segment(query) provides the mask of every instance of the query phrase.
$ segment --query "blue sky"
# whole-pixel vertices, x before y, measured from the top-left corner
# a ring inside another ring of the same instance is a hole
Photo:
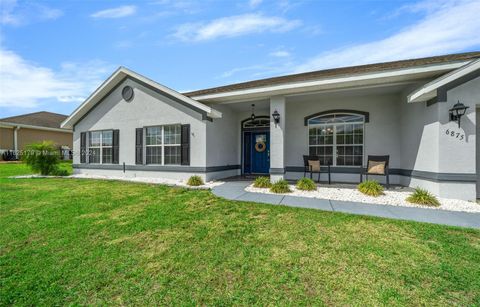
[[[298,1],[290,0],[270,1],[262,0],[231,1],[155,0],[133,1],[25,1],[0,0],[0,117],[44,110],[68,114],[74,109],[104,80],[121,64],[156,81],[179,91],[185,91],[274,76],[326,68],[470,51],[480,50],[480,0],[450,1]]]

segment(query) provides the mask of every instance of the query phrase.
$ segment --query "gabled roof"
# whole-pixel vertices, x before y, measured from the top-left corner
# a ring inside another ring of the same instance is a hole
[[[13,126],[16,125],[23,126],[27,126],[59,129],[61,128],[61,124],[68,116],[56,113],[44,111],[37,112],[3,118],[0,119],[0,122],[5,125],[6,124]]]
[[[415,90],[415,91],[408,95],[407,101],[410,103],[415,102],[427,101],[437,96],[437,90],[441,87],[472,73],[478,72],[478,76],[480,76],[480,58],[459,68],[436,79]]]
[[[160,84],[133,71],[124,67],[120,67],[104,82],[62,123],[61,127],[66,128],[72,128],[81,119],[98,103],[113,90],[119,84],[126,78],[131,78],[137,82],[170,98],[180,103],[185,105],[207,117],[212,118],[219,118],[222,116],[221,112],[215,110],[208,106],[167,87]]]
[[[288,75],[257,80],[228,85],[194,91],[183,93],[185,95],[199,100],[212,99],[217,96],[219,97],[241,92],[245,93],[279,88],[283,86],[307,83],[312,83],[318,80],[337,80],[349,78],[355,76],[369,75],[392,71],[404,71],[409,73],[412,68],[458,63],[458,65],[450,65],[450,67],[438,67],[438,71],[444,70],[449,71],[465,64],[474,59],[480,58],[480,52],[471,52],[467,53],[463,53],[430,57],[372,64],[331,69],[321,70],[297,74]]]

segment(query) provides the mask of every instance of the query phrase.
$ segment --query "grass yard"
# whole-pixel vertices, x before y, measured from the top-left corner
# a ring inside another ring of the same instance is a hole
[[[229,201],[215,197],[209,192],[123,182],[70,179],[0,179],[0,305],[128,304],[141,305],[252,305],[465,305],[480,305],[480,231],[473,230],[276,206]],[[29,173],[23,164],[0,164],[0,177]]]

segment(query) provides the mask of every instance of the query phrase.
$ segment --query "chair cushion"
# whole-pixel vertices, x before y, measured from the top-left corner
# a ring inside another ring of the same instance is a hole
[[[308,164],[310,168],[311,171],[314,172],[320,172],[320,161],[318,160],[308,160]]]
[[[374,174],[383,175],[385,174],[385,164],[387,164],[383,161],[368,161],[368,168],[367,172],[370,174]]]

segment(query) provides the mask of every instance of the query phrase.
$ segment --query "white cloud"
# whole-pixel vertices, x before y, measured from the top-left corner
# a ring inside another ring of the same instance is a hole
[[[255,8],[260,5],[263,1],[261,0],[249,0],[249,5],[251,8]]]
[[[279,51],[272,52],[269,54],[270,56],[279,57],[289,57],[290,55],[291,54],[287,51],[283,50],[279,50]]]
[[[14,26],[20,26],[30,24],[30,23],[48,20],[53,20],[58,18],[62,16],[63,12],[61,10],[49,7],[36,3],[28,3],[19,5],[16,0],[0,0],[0,24]]]
[[[136,13],[137,7],[133,5],[123,5],[125,6],[121,6],[114,8],[102,10],[91,14],[90,16],[94,18],[119,18],[126,17],[132,15]]]
[[[105,77],[113,68],[100,61],[94,61],[83,63],[62,63],[60,70],[55,70],[35,64],[26,60],[12,51],[8,50],[0,49],[0,96],[0,107],[35,108],[45,101],[72,102],[77,102],[82,101],[102,82]]]
[[[337,67],[412,58],[459,52],[471,48],[480,46],[480,16],[480,0],[467,0],[465,1],[444,1],[438,2],[428,1],[420,2],[410,8],[410,12],[424,12],[424,17],[418,22],[385,39],[324,52],[296,67],[293,72],[300,72],[326,68]]]
[[[207,23],[194,23],[184,24],[177,28],[177,29],[173,36],[184,41],[204,41],[211,40],[222,37],[234,37],[252,33],[271,32],[283,32],[288,31],[300,25],[300,21],[296,20],[289,20],[279,17],[270,17],[259,14],[245,14],[221,18],[213,20]]]

